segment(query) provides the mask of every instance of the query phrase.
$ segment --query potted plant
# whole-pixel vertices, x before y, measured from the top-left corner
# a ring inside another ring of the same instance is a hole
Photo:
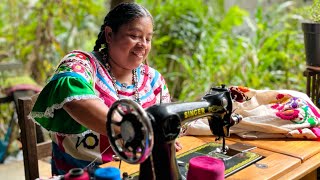
[[[320,67],[320,0],[314,0],[310,10],[310,20],[308,21],[302,22],[302,27],[304,34],[305,51],[306,55],[306,62],[307,66],[313,66]]]

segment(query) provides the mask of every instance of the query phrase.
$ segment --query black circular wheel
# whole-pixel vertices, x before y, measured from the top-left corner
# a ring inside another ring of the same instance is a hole
[[[145,110],[137,103],[131,100],[127,99],[121,99],[112,104],[109,110],[107,117],[107,122],[106,127],[107,131],[107,135],[112,148],[116,155],[126,162],[132,164],[136,164],[141,163],[148,158],[151,152],[153,147],[154,139],[153,131],[150,119]]]

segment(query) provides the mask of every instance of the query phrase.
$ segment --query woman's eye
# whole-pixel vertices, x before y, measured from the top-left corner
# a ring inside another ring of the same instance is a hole
[[[129,36],[135,39],[140,37],[137,35],[131,35]]]

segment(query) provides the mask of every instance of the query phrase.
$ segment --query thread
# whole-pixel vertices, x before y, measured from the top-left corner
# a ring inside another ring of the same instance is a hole
[[[106,168],[102,168],[96,169],[96,170],[94,174],[95,180],[121,180],[120,171],[118,168],[112,167],[104,167]]]
[[[202,180],[206,179],[219,180],[224,180],[224,173],[225,167],[224,162],[220,159],[208,156],[198,156],[191,159],[190,158],[189,165],[189,169],[187,173],[187,180]]]
[[[68,173],[64,176],[64,180],[89,180],[90,178],[88,172],[85,171],[81,168],[72,168],[74,169],[70,169]]]

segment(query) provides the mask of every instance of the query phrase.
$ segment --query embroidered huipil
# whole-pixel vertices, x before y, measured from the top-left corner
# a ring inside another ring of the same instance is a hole
[[[37,123],[49,131],[52,139],[52,173],[55,175],[67,173],[69,169],[76,167],[84,168],[95,160],[95,165],[111,161],[113,153],[112,149],[109,144],[107,136],[95,132],[90,130],[73,120],[62,107],[65,103],[73,100],[88,99],[101,99],[109,108],[118,98],[116,92],[113,86],[111,78],[107,71],[94,54],[80,51],[72,51],[63,58],[60,63],[51,79],[41,92],[36,102],[30,115]],[[158,71],[146,65],[142,64],[137,68],[138,88],[141,107],[146,108],[160,102],[160,97],[162,102],[170,102],[170,96],[163,77]],[[133,85],[123,88],[118,81],[116,84],[120,98],[127,98],[135,100],[135,93]]]

